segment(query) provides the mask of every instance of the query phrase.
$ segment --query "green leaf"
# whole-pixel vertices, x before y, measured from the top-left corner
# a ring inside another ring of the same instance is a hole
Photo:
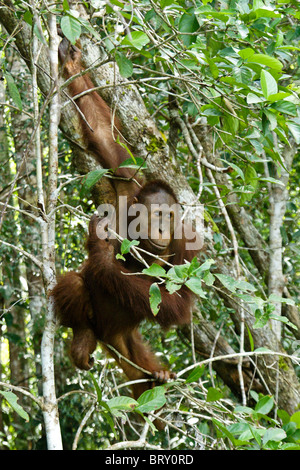
[[[27,9],[23,15],[23,20],[32,27],[33,22],[32,21],[33,16],[31,12],[28,10]]]
[[[300,124],[296,123],[292,121],[286,121],[286,123],[297,144],[300,144]]]
[[[96,390],[98,403],[101,403],[102,401],[102,393],[98,383],[94,376],[90,371],[89,374],[89,375],[92,380],[93,383]]]
[[[249,428],[252,435],[260,447],[261,445],[261,437],[259,433],[260,432],[257,432],[256,428],[252,427],[254,426],[249,425]]]
[[[297,427],[297,429],[300,429],[300,411],[295,412],[292,416],[291,415],[290,421],[296,423]]]
[[[76,18],[71,15],[67,14],[67,15],[62,17],[61,20],[61,28],[63,33],[69,41],[73,44],[75,44],[76,40],[80,37],[81,31],[81,27],[80,23],[77,18]]]
[[[253,49],[249,48],[245,48],[245,49],[240,50],[238,53],[243,60],[245,60],[249,58],[255,54],[255,51]]]
[[[244,174],[241,168],[234,164],[235,163],[230,162],[229,169],[230,167],[234,170],[235,170],[238,175],[244,180]],[[226,163],[228,163],[227,161]]]
[[[42,32],[38,27],[36,23],[35,23],[33,27],[33,31],[36,37],[47,47],[48,47],[48,44]]]
[[[254,349],[254,341],[250,330],[247,324],[246,325],[246,326],[248,334],[250,346],[251,351],[255,350]]]
[[[300,450],[300,446],[299,444],[287,443],[283,443],[280,448],[282,450]]]
[[[263,116],[263,124],[267,118],[267,122],[264,124],[266,124],[267,132],[269,132],[269,129],[272,130],[276,129],[277,125],[277,118],[276,114],[268,109],[264,109]],[[267,125],[268,122],[269,128]]]
[[[27,421],[29,421],[29,416],[27,413],[17,402],[19,398],[12,392],[8,391],[9,392],[1,391],[0,392],[0,393],[7,401],[17,414],[21,417]]]
[[[145,268],[142,272],[150,276],[157,277],[164,277],[166,276],[166,272],[164,268],[159,265],[155,263],[153,263],[149,268]]]
[[[149,38],[148,37],[144,32],[140,31],[132,31],[131,36],[127,35],[122,42],[123,45],[128,45],[133,47],[137,49],[138,50],[142,50],[144,46],[150,42]]]
[[[199,29],[199,24],[195,15],[196,14],[190,14],[186,13],[181,16],[179,23],[179,30],[180,32],[189,33],[193,33]],[[181,38],[183,42],[186,47],[190,46],[192,43],[196,41],[196,35],[192,35],[186,34],[181,36]]]
[[[289,321],[287,317],[283,316],[275,315],[270,315],[269,318],[270,319],[274,320],[279,321],[287,325],[291,328],[296,330],[299,328],[296,325]]]
[[[277,415],[278,417],[281,421],[283,425],[285,425],[289,423],[292,418],[287,411],[283,410],[284,409],[280,409],[277,411]],[[299,419],[300,417],[300,412],[298,412],[299,414]]]
[[[196,277],[192,277],[185,283],[188,288],[197,295],[202,298],[207,298],[206,293],[203,291],[202,286],[202,280]]]
[[[237,413],[241,413],[246,414],[252,416],[254,414],[255,414],[253,409],[249,407],[245,406],[237,406],[234,410],[234,414]]]
[[[230,140],[235,136],[239,128],[239,120],[233,116],[229,114],[226,113],[223,117],[223,129],[233,135],[231,136],[229,136],[225,134],[223,136],[223,140],[229,139],[230,137]]]
[[[172,294],[177,291],[181,289],[182,285],[182,283],[178,283],[168,280],[167,280],[166,284],[166,288],[170,294]]]
[[[277,83],[273,76],[267,71],[262,69],[261,74],[261,78],[260,78],[262,90],[264,95],[267,100],[270,95],[276,94],[278,92],[278,88]]]
[[[256,17],[259,18],[281,18],[281,13],[277,13],[272,10],[271,10],[264,8],[260,8],[256,10],[255,11]]]
[[[248,291],[252,292],[256,291],[256,288],[251,284],[246,281],[242,281],[236,280],[232,278],[229,276],[221,274],[215,274],[214,272],[214,274],[226,288],[232,292],[236,292],[237,288],[243,291]]]
[[[111,0],[111,1],[110,3],[114,5],[119,7],[120,8],[124,8],[124,4],[121,2],[117,0]],[[101,2],[102,1],[98,2],[101,3]]]
[[[274,405],[274,398],[271,396],[265,396],[259,400],[255,407],[255,411],[258,413],[266,415],[271,411]]]
[[[280,50],[290,50],[295,51],[293,50],[300,51],[300,47],[295,46],[291,46],[287,45],[285,46],[281,46],[277,48]]]
[[[82,183],[82,188],[85,192],[91,189],[104,175],[108,173],[108,169],[97,169],[90,172],[83,178]]]
[[[252,294],[245,294],[235,293],[235,294],[238,298],[242,299],[246,302],[250,304],[255,304],[253,305],[257,307],[255,308],[263,308],[265,304],[265,302],[262,298],[255,296]]]
[[[255,63],[263,66],[267,66],[274,70],[279,71],[281,71],[283,64],[277,59],[273,57],[263,54],[254,54],[249,57],[248,56],[247,62],[250,63]]]
[[[277,302],[286,303],[286,304],[294,306],[295,305],[295,301],[293,299],[285,298],[284,298],[280,296],[275,294],[271,294],[268,299],[268,301],[273,302]]]
[[[122,242],[121,247],[120,249],[122,254],[128,254],[132,246],[137,246],[139,245],[139,241],[135,240],[129,241],[128,239],[124,239]]]
[[[139,169],[143,169],[147,168],[147,165],[145,160],[141,157],[137,157],[137,158],[132,156],[132,158],[127,159],[122,162],[119,166],[119,168],[126,168]]]
[[[245,67],[234,67],[232,70],[232,74],[235,79],[238,83],[242,83],[246,85],[250,84],[252,81],[252,71]]]
[[[126,78],[130,77],[133,73],[133,65],[131,61],[121,52],[117,51],[115,56],[117,64],[119,68],[120,74],[125,78]]]
[[[249,428],[249,426],[248,425],[244,432],[240,433],[239,438],[239,440],[243,441],[247,441],[248,442],[253,438],[253,434],[251,432]]]
[[[229,20],[229,16],[230,16],[234,15],[234,11],[230,10],[220,10],[218,11],[211,9],[208,10],[207,7],[203,6],[204,7],[199,7],[195,12],[201,16],[206,16],[214,18],[224,22],[226,22]]]
[[[191,274],[200,267],[200,263],[198,262],[197,257],[194,257],[191,261],[189,265],[188,274]]]
[[[297,116],[297,108],[295,104],[291,102],[283,100],[279,100],[281,101],[276,102],[271,105],[272,108],[284,114],[292,115],[293,116]]]
[[[160,0],[160,6],[163,10],[166,7],[171,6],[169,5],[173,4],[173,0]]]
[[[269,182],[273,184],[277,184],[283,186],[284,186],[284,182],[283,184],[281,181],[271,177],[265,177],[267,178],[262,177],[261,179],[260,177],[260,181],[262,181]]]
[[[208,272],[202,279],[205,284],[210,287],[211,286],[214,284],[215,278],[212,273]]]
[[[63,10],[66,11],[70,9],[69,5],[68,0],[63,0]]]
[[[274,352],[270,349],[265,347],[258,347],[260,348],[256,348],[254,352],[260,352],[270,353]]]
[[[208,64],[213,78],[215,79],[219,77],[219,70],[214,61],[212,60],[208,57],[206,57],[206,60]]]
[[[13,77],[9,72],[5,71],[3,72],[4,77],[5,77],[9,93],[12,99],[20,111],[22,111],[22,101],[17,87],[14,81]]]
[[[267,323],[269,319],[269,313],[262,311],[264,310],[256,309],[255,314],[256,321],[255,322],[253,326],[254,330],[255,329],[263,328]]]
[[[258,155],[262,155],[264,148],[263,150],[263,146],[260,141],[259,141],[255,139],[250,139],[250,142],[251,144],[254,148],[256,154]]]
[[[246,432],[249,431],[249,427],[247,423],[237,422],[236,423],[229,425],[227,428],[232,434],[237,435],[241,435],[241,434]]]
[[[111,416],[108,410],[107,412],[103,412],[102,415],[103,415],[105,419],[108,423],[116,439],[117,437],[117,435],[114,421]],[[108,409],[109,411],[109,408]]]
[[[262,440],[264,447],[269,441],[273,441],[277,442],[281,441],[286,438],[286,433],[283,429],[275,428],[269,428],[264,435]]]
[[[167,273],[167,276],[169,280],[181,283],[185,280],[186,280],[190,273],[190,268],[189,264],[185,264],[181,265],[176,265],[169,269]]]
[[[236,290],[236,281],[232,278],[228,276],[220,274],[216,274],[215,272],[215,278],[216,276],[226,289],[230,290],[228,291],[235,292]]]
[[[206,401],[209,402],[217,401],[223,397],[223,393],[219,390],[215,388],[211,387],[208,388],[208,389]]]
[[[134,410],[143,413],[147,413],[161,408],[166,403],[165,390],[163,386],[158,386],[146,391],[137,399],[138,405]]]
[[[255,169],[252,165],[248,165],[246,168],[245,173],[245,183],[252,186],[253,189],[256,190],[258,182],[258,177]]]
[[[91,25],[88,20],[81,17],[77,17],[79,18],[76,18],[80,25],[82,26],[90,32],[96,39],[100,41],[102,40],[100,35],[94,27],[92,26]]]
[[[215,260],[213,259],[207,259],[205,262],[194,271],[190,274],[193,274],[195,276],[199,276],[199,274],[204,272],[210,269],[210,268],[215,262]]]
[[[186,383],[196,382],[203,374],[205,370],[205,365],[199,366],[198,364],[192,371],[187,378],[185,382]]]
[[[250,92],[250,94],[249,92],[246,98],[248,104],[252,104],[264,102],[264,98],[259,96],[255,94]]]
[[[268,101],[272,103],[283,99],[288,97],[291,96],[291,93],[284,92],[280,92],[278,93],[272,94],[268,96]]]
[[[130,397],[122,396],[118,396],[108,400],[107,404],[111,412],[114,416],[121,416],[120,410],[121,411],[131,411],[138,405],[137,401]]]
[[[175,266],[171,268],[170,268],[167,273],[167,276],[169,280],[174,281],[178,283],[182,283],[186,276],[182,275],[181,270],[177,270],[177,273],[175,270]]]
[[[189,270],[189,265],[187,264],[184,264],[180,265],[176,265],[174,266],[174,270],[176,274],[177,277],[181,279],[185,279],[187,277]],[[170,270],[168,273],[169,274]]]
[[[149,295],[150,305],[153,315],[156,316],[161,308],[159,306],[161,302],[162,301],[161,294],[160,290],[157,284],[158,283],[153,283],[150,287],[149,291]]]
[[[224,435],[231,441],[234,446],[237,446],[238,442],[233,435],[224,425],[214,418],[212,418],[212,420],[216,427],[221,430]]]

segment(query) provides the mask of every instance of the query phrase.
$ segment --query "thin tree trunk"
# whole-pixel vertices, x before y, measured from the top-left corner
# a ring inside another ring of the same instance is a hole
[[[0,161],[2,168],[9,168],[7,163],[8,159],[8,146],[7,135],[5,130],[5,126],[4,113],[0,112]],[[2,376],[4,369],[1,360],[2,356],[3,332],[3,326],[1,321],[0,323],[0,381],[2,381]],[[0,397],[0,433],[4,433],[4,427],[2,405],[2,397]],[[0,81],[0,103],[5,103],[5,90],[3,82],[4,81]],[[4,312],[4,296],[0,293],[0,320]],[[3,269],[1,265],[0,270],[0,278],[3,282]],[[0,440],[0,450],[4,450],[4,447],[2,446]],[[5,188],[0,187],[1,192]],[[0,111],[2,111],[2,107],[0,107]],[[3,184],[7,183],[3,181]]]
[[[10,379],[12,384],[27,387],[28,367],[27,361],[26,346],[25,321],[26,311],[22,306],[22,295],[24,288],[21,282],[22,273],[24,273],[25,268],[18,256],[9,262],[10,267],[9,274],[6,272],[4,281],[7,291],[11,293],[8,298],[4,299],[4,307],[8,313],[6,322],[9,345],[10,371]],[[6,126],[2,115],[0,121],[0,126],[3,130],[0,140],[2,144],[1,155],[1,162],[3,170],[3,182],[8,184],[13,177],[9,162],[9,157],[7,136],[4,130]],[[10,115],[14,126],[14,143],[17,144],[17,139],[21,132],[24,126],[24,121],[21,125],[19,120],[14,118],[17,116],[16,111],[11,111]],[[7,215],[11,227],[19,227],[19,223],[16,220],[14,211],[10,211]],[[19,60],[14,65],[14,70],[12,73],[17,75],[21,73],[22,67]],[[15,229],[11,233],[14,243],[18,245],[19,231]],[[19,156],[17,148],[13,158],[17,168],[19,164]],[[25,404],[26,400],[23,395],[18,394],[20,406]],[[2,89],[0,101],[5,103],[5,97],[4,90]],[[11,205],[17,207],[18,203],[16,198],[12,198]],[[19,415],[15,413],[14,420],[19,423],[20,419]]]
[[[49,111],[50,120],[49,131],[49,176],[47,188],[47,222],[42,224],[44,242],[43,247],[43,272],[45,287],[47,294],[54,286],[56,281],[55,268],[55,210],[57,202],[57,182],[58,160],[58,127],[60,115],[59,110],[58,67],[58,39],[56,21],[55,15],[49,13],[49,20],[50,44],[49,48],[50,62],[50,72],[53,82],[51,93],[51,99]],[[62,442],[55,388],[54,363],[54,339],[56,328],[56,324],[53,301],[51,297],[48,301],[45,325],[41,347],[43,386],[44,408],[43,412],[45,424],[48,450],[62,450]],[[39,187],[43,186],[39,181]],[[39,178],[40,173],[36,174]]]
[[[283,248],[281,231],[283,226],[283,220],[286,209],[286,205],[288,198],[288,192],[287,187],[289,179],[289,172],[291,168],[295,151],[293,147],[288,148],[287,147],[283,153],[285,161],[285,167],[281,166],[281,174],[279,175],[275,167],[276,177],[282,184],[269,184],[270,216],[269,243],[269,249],[270,257],[268,283],[268,294],[282,297],[285,284],[282,265],[283,261]],[[271,324],[279,341],[281,338],[281,322],[275,320]],[[282,313],[282,302],[275,302],[275,311],[272,313],[280,317]]]

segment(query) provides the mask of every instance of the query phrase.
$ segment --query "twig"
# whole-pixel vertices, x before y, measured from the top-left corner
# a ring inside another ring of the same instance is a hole
[[[152,373],[149,371],[139,366],[124,356],[117,350],[112,346],[110,344],[104,343],[103,343],[107,348],[116,354],[119,359],[121,358],[123,360],[136,368],[146,374],[150,376],[152,376]]]
[[[173,264],[170,263],[163,258],[160,257],[137,246],[131,246],[131,250],[133,254],[137,256],[138,260],[142,262],[148,269],[149,265],[141,256],[138,252],[140,251],[141,252],[152,257],[157,260],[162,262],[170,267],[173,267]],[[122,242],[125,239],[122,237],[116,232],[109,228],[108,227],[108,231],[117,238],[117,240]],[[168,255],[169,257],[173,255]]]
[[[12,248],[17,251],[23,255],[27,257],[36,264],[38,268],[42,270],[43,268],[43,266],[39,259],[35,257],[35,256],[20,248],[16,246],[4,241],[0,239],[0,243],[11,248]]]
[[[270,356],[274,355],[276,356],[289,358],[292,361],[300,365],[300,358],[296,356],[276,351],[269,350],[267,351],[252,351],[235,353],[224,355],[216,356],[199,362],[195,364],[189,366],[177,373],[178,378],[187,372],[193,369],[197,366],[201,366],[208,363],[222,360],[226,360],[234,358],[244,357],[259,356],[269,355]]]
[[[83,418],[77,430],[72,446],[72,450],[76,450],[77,448],[79,438],[82,431],[82,430],[86,424],[93,412],[95,411],[96,407],[96,403],[94,403],[87,412]]]
[[[141,438],[135,441],[125,441],[118,443],[114,444],[106,449],[107,450],[118,450],[132,448],[136,448],[134,449],[141,448],[155,450],[159,450],[163,449],[159,446],[148,444],[145,439],[141,437]],[[147,424],[149,427],[148,423]]]
[[[18,207],[13,206],[8,204],[6,204],[0,201],[0,205],[6,206],[6,208],[8,208],[26,216],[27,217],[31,218],[36,222],[40,223],[40,218],[35,215],[31,212],[25,210]],[[23,199],[19,197],[20,201],[21,200]],[[36,210],[37,208],[33,206]]]
[[[8,384],[4,382],[0,382],[0,386],[3,387],[10,389],[23,394],[31,399],[36,403],[37,403],[42,410],[44,409],[44,403],[42,398],[37,397],[25,389],[21,387],[10,384]]]

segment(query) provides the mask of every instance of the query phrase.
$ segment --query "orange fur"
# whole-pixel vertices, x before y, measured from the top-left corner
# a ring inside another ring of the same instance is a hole
[[[115,258],[117,245],[98,238],[96,234],[97,217],[93,216],[90,222],[87,246],[89,253],[88,259],[79,272],[69,272],[59,280],[52,293],[55,303],[56,312],[61,324],[73,329],[73,340],[71,350],[72,358],[77,367],[88,370],[92,365],[91,355],[96,348],[97,340],[112,345],[117,351],[134,364],[130,364],[115,353],[110,352],[120,365],[130,380],[148,377],[144,372],[136,368],[135,364],[150,372],[154,378],[165,380],[172,376],[159,362],[151,350],[143,342],[137,329],[142,320],[147,319],[158,322],[163,328],[168,328],[172,325],[179,325],[190,321],[192,294],[184,285],[178,292],[171,295],[163,284],[160,288],[162,300],[158,315],[154,317],[150,307],[149,296],[149,288],[155,280],[147,276],[132,276],[143,268],[131,256],[123,262]],[[93,131],[83,121],[84,133],[89,147],[94,153],[99,162],[106,168],[116,168],[129,156],[124,148],[116,142],[119,132],[119,124],[116,119],[112,124],[112,114],[110,109],[100,96],[94,91],[78,99],[77,103]],[[124,187],[131,205],[133,195],[141,202],[151,199],[152,195],[159,191],[164,192],[177,202],[175,195],[169,186],[161,181],[155,180],[139,188],[129,183]],[[69,78],[81,71],[81,52],[72,46],[68,57],[68,43],[64,38],[60,47],[60,56],[65,65],[65,76]],[[172,264],[182,264],[185,260],[190,261],[197,253],[185,250],[185,239],[178,240],[173,239],[162,255],[172,256]],[[87,74],[76,78],[68,87],[72,96],[93,88],[93,84]],[[145,390],[153,385],[147,383],[133,385],[133,393],[136,398]],[[129,169],[119,169],[115,174],[130,179],[135,172]]]

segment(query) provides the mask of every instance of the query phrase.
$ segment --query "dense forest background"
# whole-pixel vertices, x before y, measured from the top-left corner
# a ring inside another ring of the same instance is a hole
[[[0,239],[0,449],[216,449],[300,449],[299,370],[300,221],[299,217],[300,131],[300,23],[300,9],[298,0],[152,0],[64,2],[0,0],[0,44],[1,50],[0,113]],[[123,373],[98,347],[91,372],[77,371],[68,359],[71,331],[56,326],[50,293],[59,274],[79,267],[86,257],[84,246],[88,221],[101,201],[115,201],[111,183],[86,149],[75,101],[71,102],[58,62],[58,26],[73,44],[80,38],[84,63],[100,94],[120,117],[125,137],[132,147],[134,157],[146,159],[145,176],[163,178],[173,187],[184,210],[197,215],[203,206],[205,252],[196,270],[184,268],[165,276],[169,283],[186,283],[197,294],[192,324],[165,332],[149,322],[142,325],[143,334],[162,358],[177,374],[177,380],[150,390],[135,403]],[[156,432],[152,423],[155,413],[167,422],[165,431]]]

